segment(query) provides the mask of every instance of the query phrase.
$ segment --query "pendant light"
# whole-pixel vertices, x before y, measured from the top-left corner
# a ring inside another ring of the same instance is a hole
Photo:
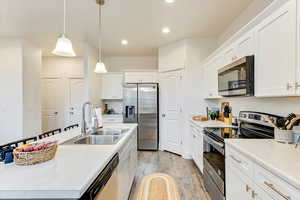
[[[95,70],[94,72],[97,73],[107,73],[107,71],[104,63],[102,62],[101,57],[101,51],[102,45],[101,41],[102,37],[100,36],[102,36],[101,27],[101,6],[105,4],[104,0],[96,0],[99,5],[99,25],[98,42],[98,61],[96,65]]]
[[[64,24],[63,29],[63,33],[61,37],[59,38],[58,38],[55,49],[51,52],[54,54],[59,56],[70,57],[75,57],[76,55],[73,49],[73,46],[71,40],[70,40],[65,36],[66,28],[66,0],[64,0],[64,17],[63,22]]]

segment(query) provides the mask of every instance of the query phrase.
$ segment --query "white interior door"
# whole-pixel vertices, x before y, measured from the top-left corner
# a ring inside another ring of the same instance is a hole
[[[69,79],[69,101],[69,105],[66,106],[67,112],[67,117],[66,126],[76,124],[80,124],[81,120],[82,113],[82,109],[81,109],[83,104],[86,100],[85,96],[85,88],[84,79]]]
[[[63,114],[64,98],[63,81],[61,78],[43,78],[42,81],[42,129],[44,132],[46,131],[52,130],[63,127],[63,120],[64,116]]]
[[[170,72],[162,74],[160,82],[161,94],[161,129],[160,133],[162,137],[162,142],[161,146],[162,150],[169,151],[181,155],[182,151],[181,142],[182,141],[181,132],[182,132],[181,127],[182,118],[180,104],[181,106],[181,71],[173,71],[175,72]]]

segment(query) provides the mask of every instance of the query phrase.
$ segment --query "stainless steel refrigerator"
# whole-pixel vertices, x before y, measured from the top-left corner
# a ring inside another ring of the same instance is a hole
[[[158,150],[159,136],[159,132],[158,109],[158,84],[148,84],[125,84],[124,86],[123,113],[124,123],[138,123],[138,150]]]

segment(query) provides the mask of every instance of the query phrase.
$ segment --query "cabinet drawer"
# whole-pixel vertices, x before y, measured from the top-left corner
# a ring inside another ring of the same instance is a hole
[[[284,180],[273,174],[259,165],[255,165],[255,174],[254,176],[257,184],[274,199],[277,200],[298,200],[300,197],[300,191],[288,183]]]
[[[237,151],[231,148],[226,148],[225,150],[226,162],[229,162],[233,164],[243,173],[249,176],[249,177],[253,177],[254,173],[254,166],[253,162],[243,155]]]
[[[103,115],[103,123],[123,123],[123,116],[121,115],[111,115],[113,116],[107,115]]]

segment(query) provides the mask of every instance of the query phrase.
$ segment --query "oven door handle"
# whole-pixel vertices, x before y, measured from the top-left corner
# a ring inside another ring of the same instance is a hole
[[[222,148],[224,148],[224,144],[216,141],[212,139],[208,136],[205,137],[210,141],[208,142],[210,142]]]

